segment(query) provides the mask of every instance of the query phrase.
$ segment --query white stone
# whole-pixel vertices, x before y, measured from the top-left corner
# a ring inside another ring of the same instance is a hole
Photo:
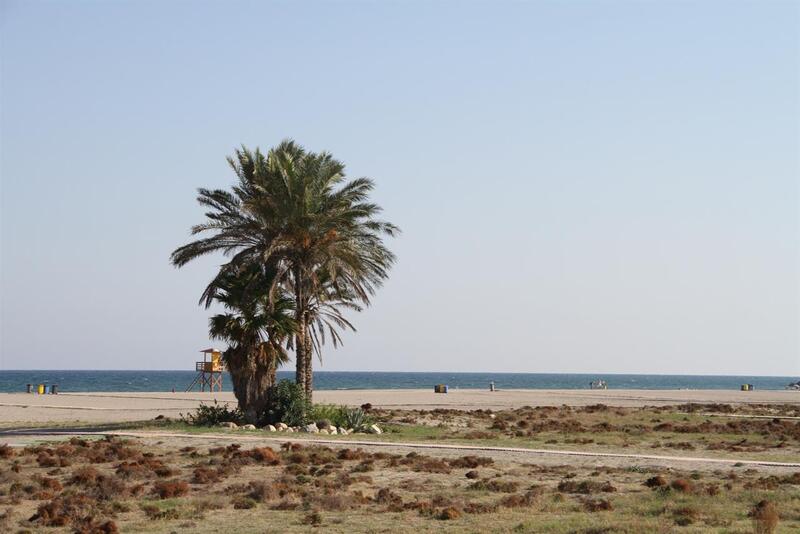
[[[305,425],[305,427],[303,427],[303,431],[309,433],[317,433],[320,431],[315,423],[310,423],[312,424]]]
[[[223,428],[234,429],[238,428],[238,424],[231,422],[223,422],[218,424],[218,426]]]
[[[293,428],[289,427],[288,426],[285,430],[286,433],[293,433],[295,432]]]
[[[252,424],[247,424],[242,426],[241,425],[240,429],[245,430],[256,430],[256,426]]]
[[[338,434],[344,435],[348,434],[348,430],[343,427],[339,427],[338,430]]]
[[[277,430],[275,426],[271,425],[267,425],[262,429],[269,432],[276,432]]]
[[[279,431],[283,431],[287,429],[288,427],[285,423],[281,422],[280,422],[274,427]]]
[[[373,424],[368,428],[368,432],[374,434],[380,434],[383,432],[382,431],[377,425]]]
[[[491,414],[488,416],[492,419],[495,419],[496,417],[496,415],[492,413],[493,414]]]
[[[337,435],[338,433],[337,428],[335,427],[331,427],[329,431],[330,434],[333,435]]]
[[[323,428],[318,430],[318,433],[323,434],[329,434],[329,431],[327,429]]]

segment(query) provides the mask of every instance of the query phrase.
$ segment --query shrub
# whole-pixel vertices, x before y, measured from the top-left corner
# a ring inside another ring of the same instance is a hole
[[[686,493],[691,493],[694,488],[692,483],[685,479],[676,479],[670,485],[673,490]]]
[[[448,460],[448,463],[455,468],[471,468],[473,469],[478,467],[490,465],[494,463],[492,458],[487,457],[469,456],[464,456],[459,458]]]
[[[283,379],[274,388],[270,404],[262,417],[266,423],[274,424],[280,422],[282,422],[290,426],[297,426],[305,424],[310,411],[310,407],[302,387],[296,383]]]
[[[762,500],[752,509],[749,515],[753,520],[754,526],[754,532],[757,534],[771,534],[775,532],[779,519],[778,511],[774,504],[766,500]]]
[[[372,421],[367,415],[365,410],[361,408],[343,408],[342,413],[342,423],[340,426],[357,431],[362,431],[371,425]]]
[[[667,483],[663,476],[657,475],[648,479],[644,483],[645,487],[654,488],[662,487],[667,485]]]
[[[233,508],[238,510],[245,509],[251,509],[256,507],[257,501],[249,497],[243,496],[237,496],[232,499]]]
[[[466,478],[471,479],[475,479],[479,478],[479,474],[478,471],[472,470],[470,471],[469,471],[465,474]]]
[[[157,494],[162,499],[184,496],[189,492],[189,486],[185,481],[177,480],[170,481],[160,481],[156,482],[153,489],[153,493]]]
[[[198,426],[215,426],[221,423],[230,422],[240,424],[244,422],[244,416],[238,407],[232,409],[228,408],[227,404],[221,405],[215,399],[213,405],[209,405],[201,403],[194,413],[190,413],[185,416],[181,413],[181,420],[189,425]]]
[[[456,508],[451,506],[443,509],[437,516],[437,519],[444,520],[453,520],[457,519],[461,516],[461,512]]]
[[[14,450],[7,444],[1,444],[0,447],[0,458],[8,459],[14,456]]]

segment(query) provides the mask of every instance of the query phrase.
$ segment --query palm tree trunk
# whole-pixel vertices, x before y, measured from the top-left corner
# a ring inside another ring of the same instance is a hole
[[[313,347],[309,330],[306,326],[306,335],[305,340],[306,352],[306,356],[304,368],[304,385],[307,401],[312,403],[313,389]]]
[[[275,369],[263,355],[258,353],[247,354],[242,351],[226,354],[226,362],[233,386],[234,393],[237,399],[239,407],[248,423],[258,424],[269,402],[269,397],[275,378]]]
[[[294,270],[295,300],[295,317],[298,330],[295,337],[296,371],[296,383],[305,390],[305,368],[308,355],[305,342],[307,326],[304,302],[302,290],[301,269],[297,266]]]

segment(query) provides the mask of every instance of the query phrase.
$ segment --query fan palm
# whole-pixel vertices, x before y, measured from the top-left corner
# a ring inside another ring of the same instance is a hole
[[[293,344],[296,356],[296,381],[303,386],[310,400],[312,392],[312,353],[325,342],[325,330],[336,344],[339,340],[336,328],[352,328],[341,313],[344,308],[358,309],[368,304],[375,290],[381,285],[394,261],[394,256],[383,243],[383,237],[396,235],[398,227],[376,218],[382,209],[368,199],[374,184],[368,177],[345,181],[344,165],[329,154],[309,152],[293,141],[284,141],[265,155],[259,150],[251,151],[244,147],[228,160],[238,179],[231,191],[199,189],[198,202],[208,208],[205,222],[192,228],[192,234],[210,233],[175,250],[170,259],[179,267],[200,256],[219,251],[232,258],[221,270],[240,268],[245,265],[261,265],[275,273],[269,286],[261,289],[272,300],[284,290],[291,291],[294,307],[295,330]]]
[[[257,422],[266,409],[272,388],[275,384],[278,367],[289,360],[284,347],[285,342],[295,329],[292,317],[292,301],[284,296],[272,299],[258,289],[268,284],[269,274],[255,265],[245,270],[227,269],[220,273],[209,286],[203,296],[207,307],[213,302],[219,302],[226,308],[227,312],[212,316],[209,321],[210,337],[225,341],[228,345],[222,356],[231,376],[234,392],[240,408],[249,422]]]

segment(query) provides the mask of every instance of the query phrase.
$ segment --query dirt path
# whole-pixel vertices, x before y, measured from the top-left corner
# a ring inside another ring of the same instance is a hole
[[[168,432],[119,431],[53,430],[32,429],[0,432],[0,440],[18,438],[7,442],[16,446],[56,438],[65,438],[73,436],[99,436],[112,435],[154,441],[167,439],[176,446],[199,441],[218,443],[245,442],[268,444],[278,444],[301,441],[330,446],[349,447],[356,446],[367,449],[382,449],[400,453],[420,449],[449,456],[476,453],[507,461],[535,461],[539,463],[581,465],[603,465],[615,467],[636,467],[654,466],[679,469],[710,470],[726,467],[745,467],[779,473],[793,472],[800,468],[800,462],[777,462],[756,460],[637,454],[617,452],[594,452],[570,450],[531,449],[525,448],[451,444],[406,442],[382,442],[363,440],[326,439],[299,434],[271,437],[241,434],[199,434]]]

